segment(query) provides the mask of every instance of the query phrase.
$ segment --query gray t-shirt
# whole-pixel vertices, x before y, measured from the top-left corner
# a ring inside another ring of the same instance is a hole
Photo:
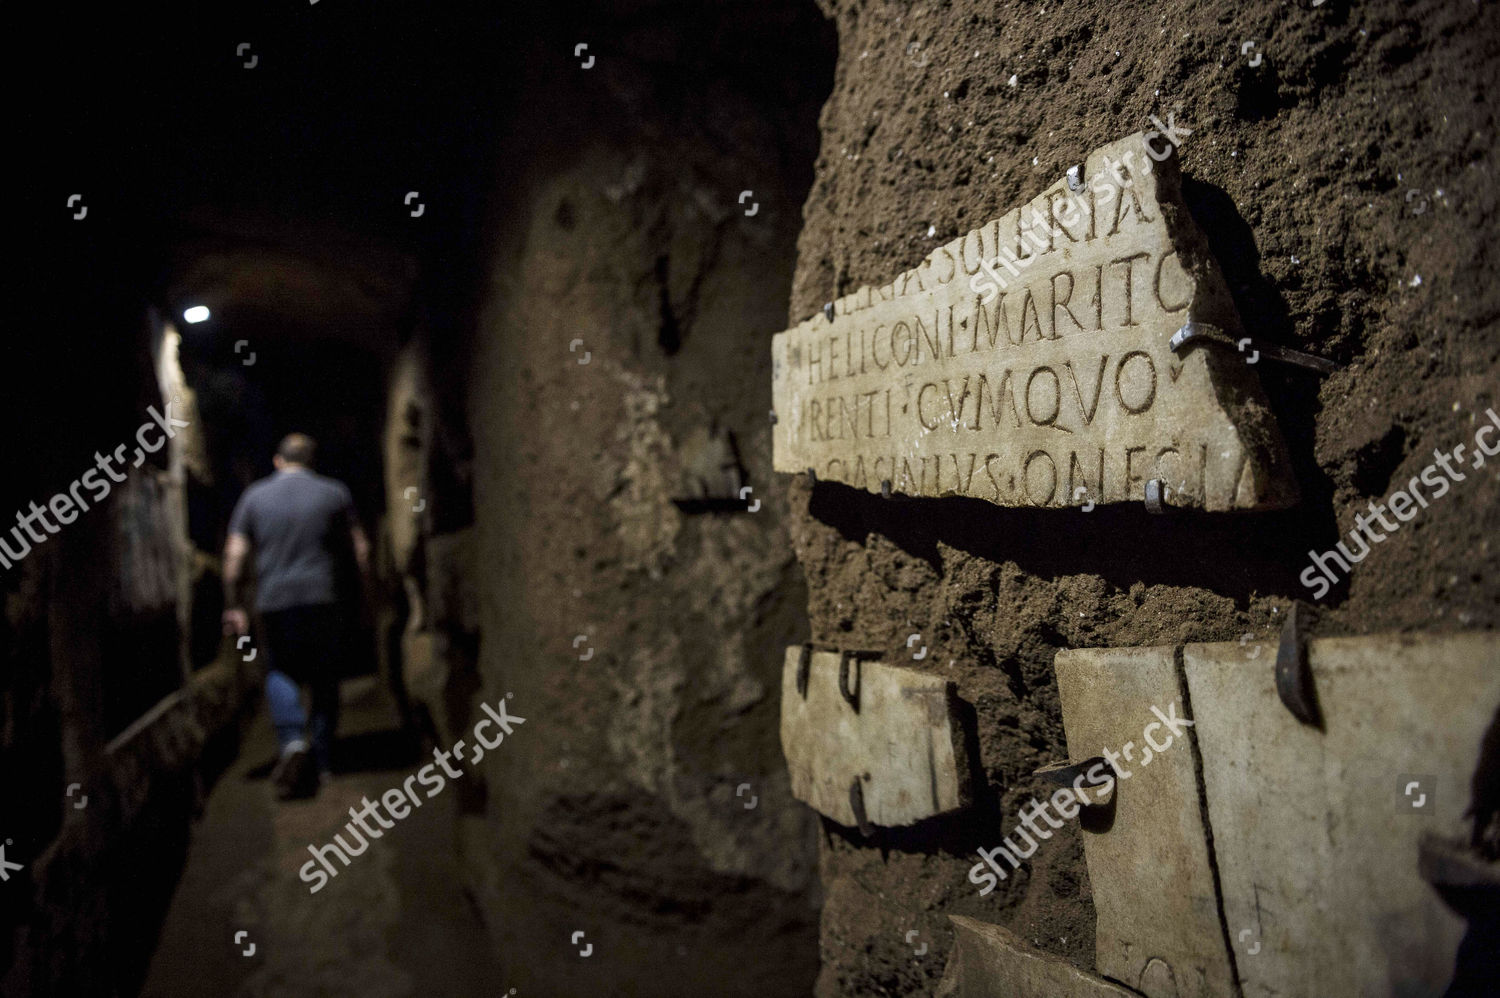
[[[338,599],[338,553],[349,550],[351,528],[356,522],[351,493],[342,482],[301,469],[279,471],[252,484],[242,495],[231,516],[229,533],[246,535],[255,549],[257,576],[257,608],[264,613],[296,606],[335,603]]]

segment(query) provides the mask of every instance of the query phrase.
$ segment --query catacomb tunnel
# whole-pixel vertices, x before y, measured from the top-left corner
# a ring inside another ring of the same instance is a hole
[[[533,5],[286,2],[15,12],[7,62],[22,175],[4,347],[9,434],[0,523],[0,991],[6,995],[477,996],[1475,996],[1493,994],[1500,954],[1500,586],[1494,571],[1500,434],[1494,103],[1500,32],[1493,5],[1463,2],[1195,3],[581,0]]]

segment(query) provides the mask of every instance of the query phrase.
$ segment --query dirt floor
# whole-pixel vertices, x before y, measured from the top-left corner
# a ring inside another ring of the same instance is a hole
[[[400,783],[421,763],[414,743],[400,734],[393,709],[372,677],[345,681],[335,779],[313,801],[277,802],[267,776],[275,754],[275,739],[264,711],[253,719],[241,755],[209,795],[142,994],[151,998],[187,998],[210,994],[274,998],[399,998],[410,995],[462,998],[505,994],[505,978],[473,907],[462,890],[451,844],[456,810],[456,792],[437,795],[383,835],[315,895],[296,873],[308,859],[308,844],[323,845],[349,820],[348,810]]]

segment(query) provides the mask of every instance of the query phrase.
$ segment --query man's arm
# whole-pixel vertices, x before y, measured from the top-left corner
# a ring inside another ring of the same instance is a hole
[[[357,565],[362,576],[367,576],[369,571],[369,564],[370,544],[366,535],[359,523],[355,519],[351,524],[350,536]]]
[[[248,615],[243,606],[241,587],[245,561],[250,549],[250,540],[245,534],[231,532],[228,537],[223,554],[222,574],[225,598],[225,608],[222,619],[225,634],[240,635],[248,633],[249,626]]]
[[[344,483],[336,482],[342,502],[341,516],[349,529],[349,536],[353,554],[362,579],[368,578],[369,566],[370,543],[360,524],[359,516],[352,498],[352,494]]]

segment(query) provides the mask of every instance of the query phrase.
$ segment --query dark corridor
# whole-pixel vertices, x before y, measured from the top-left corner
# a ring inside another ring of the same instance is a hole
[[[553,4],[173,0],[112,11],[39,4],[9,11],[4,68],[17,172],[1,351],[7,421],[0,540],[0,995],[49,996],[652,998],[932,995],[936,998],[1469,998],[1486,994],[1500,951],[1500,463],[1500,279],[1495,252],[1500,6],[1459,0],[1144,3],[1133,0],[564,0]]]
[[[785,316],[797,202],[806,192],[833,55],[832,28],[808,5],[571,4],[553,8],[375,3],[352,10],[329,0],[89,14],[26,10],[9,33],[8,87],[25,147],[24,252],[12,272],[8,404],[35,436],[13,449],[3,488],[15,506],[67,489],[121,440],[130,465],[136,429],[155,412],[182,424],[79,523],[40,544],[7,575],[4,788],[8,858],[25,857],[1,898],[0,975],[6,994],[478,995],[582,988],[595,961],[557,972],[520,956],[526,934],[562,915],[524,916],[532,902],[572,908],[546,876],[520,891],[510,872],[538,847],[506,841],[518,810],[494,791],[505,771],[475,766],[321,894],[310,898],[297,856],[340,830],[339,816],[406,778],[486,716],[480,702],[525,692],[502,631],[533,612],[482,561],[475,491],[511,477],[527,459],[492,436],[526,390],[481,359],[495,350],[515,372],[530,362],[491,327],[501,311],[528,307],[509,261],[521,246],[622,224],[648,235],[649,273],[634,274],[636,247],[599,241],[591,280],[627,300],[586,335],[603,360],[606,327],[653,376],[699,380]],[[328,667],[340,677],[341,713],[331,772],[310,799],[277,800],[279,750],[261,682],[274,657],[258,617],[244,638],[225,633],[225,550],[232,510],[293,430],[317,440],[317,473],[346,483],[372,550],[367,572],[339,570],[348,626]],[[807,989],[815,971],[816,914],[805,878],[769,876],[740,861],[742,875],[683,865],[673,876],[749,891],[776,916],[739,946],[767,945],[785,957],[749,975],[747,990]],[[681,925],[711,919],[698,943],[739,931],[702,899],[675,900],[670,882],[650,901],[628,886],[590,932],[609,933],[643,916],[676,957]],[[776,203],[756,232],[733,232],[734,197],[747,182]],[[681,416],[728,425],[765,406],[758,390]],[[699,297],[705,279],[765,300],[736,319]],[[739,962],[732,945],[685,975],[706,982]],[[774,74],[790,36],[815,73]],[[537,214],[547,184],[572,174],[579,189]],[[665,812],[637,846],[651,864],[656,834],[684,834]],[[629,327],[643,319],[673,330],[674,352]],[[663,157],[666,135],[688,136],[698,153]],[[572,53],[584,24],[602,73]],[[741,276],[719,257],[774,256]],[[558,365],[582,356],[554,335],[546,348]],[[579,816],[576,829],[624,827],[604,814]],[[622,973],[650,976],[650,945]],[[500,762],[537,769],[545,751]],[[613,179],[584,181],[607,163]]]

